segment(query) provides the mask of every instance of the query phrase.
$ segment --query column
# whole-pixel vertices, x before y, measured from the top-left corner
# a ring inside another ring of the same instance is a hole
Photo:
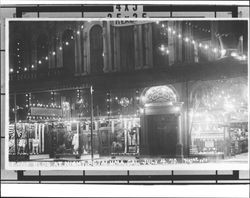
[[[142,32],[143,34],[142,29],[142,25],[138,25],[138,38],[139,44],[138,42],[139,49],[138,47],[139,62],[139,68],[143,68],[144,64],[143,66],[143,57],[144,59],[143,55],[143,51],[142,47],[143,47],[142,41],[143,43],[142,38]]]
[[[32,44],[31,49],[31,64],[34,65],[34,68],[37,69],[37,45],[36,40],[33,36],[33,38],[31,42],[32,43],[31,46]]]
[[[90,50],[89,39],[88,34],[85,29],[82,33],[83,34],[82,39],[83,37],[83,43],[84,41],[83,46],[84,46],[83,49],[84,47],[83,54],[83,63],[84,69],[83,74],[87,74],[90,73]]]
[[[75,33],[76,32],[74,36],[75,36],[75,69],[74,74],[76,75],[80,75],[81,71],[82,58],[81,53],[81,43],[80,34],[77,34],[77,30],[78,31],[80,32],[81,31],[77,29],[77,25],[75,28],[76,29]]]
[[[138,27],[136,24],[134,27],[134,41],[135,55],[135,69],[139,69],[140,68],[139,61],[139,49],[138,42],[139,44],[138,39]]]
[[[52,38],[48,38],[50,39],[49,50],[49,55],[48,53],[49,61],[48,59],[49,64],[49,68],[54,68],[56,67],[55,60],[55,54],[52,52],[56,52],[56,50],[54,48],[56,40],[56,36],[54,39],[54,37],[50,37]]]
[[[173,31],[168,31],[168,45],[169,55],[168,53],[169,61],[169,66],[173,65],[174,63],[175,57],[175,53],[174,49],[175,51],[174,44],[174,38],[172,32]],[[175,22],[169,21],[168,23],[168,27],[172,29],[173,29],[173,23]]]
[[[147,32],[146,36],[147,40],[146,39],[147,49],[146,54],[147,66],[148,68],[152,68],[153,66],[153,53],[152,38],[152,24],[147,24]]]
[[[108,70],[111,71],[112,71],[112,54],[111,50],[112,52],[111,47],[111,34],[110,21],[107,21],[107,30],[106,28],[107,33],[106,38],[107,36],[107,55],[108,59],[107,57],[108,61],[107,60],[108,64],[107,62],[108,65]]]
[[[181,63],[182,61],[182,51],[183,45],[182,47],[183,43],[183,39],[178,37],[177,44],[177,52],[178,50],[177,58],[177,62]],[[181,33],[182,31],[182,25],[181,27],[182,22],[178,21],[176,26],[177,32]]]
[[[57,67],[58,68],[62,68],[63,66],[63,48],[62,37],[61,33],[60,33],[57,40],[56,51]]]
[[[103,69],[104,73],[108,72],[109,71],[108,64],[108,49],[107,34],[107,27],[106,27],[107,25],[104,21],[103,23],[103,62],[104,66]]]
[[[120,31],[118,27],[114,27],[114,39],[115,37],[114,42],[114,61],[115,71],[120,71]]]
[[[183,151],[182,136],[182,129],[181,122],[182,124],[181,120],[182,122],[181,116],[182,118],[181,114],[178,114],[177,117],[177,141],[176,150],[176,154],[177,158],[183,158]]]

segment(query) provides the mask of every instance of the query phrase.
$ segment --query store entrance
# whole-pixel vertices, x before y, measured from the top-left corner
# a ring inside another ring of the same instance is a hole
[[[164,114],[160,115],[149,115],[147,116],[148,126],[148,136],[149,150],[149,154],[153,156],[159,156],[174,157],[176,154],[177,134],[178,126],[178,122],[177,117],[173,114]]]

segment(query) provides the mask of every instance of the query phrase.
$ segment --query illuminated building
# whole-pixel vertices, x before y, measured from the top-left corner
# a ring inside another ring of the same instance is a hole
[[[58,21],[43,22],[39,21],[26,22],[10,22],[10,118],[11,125],[10,129],[12,144],[10,153],[28,153],[34,157],[37,153],[59,158],[72,155],[82,159],[89,155],[102,157],[126,155],[172,157],[196,156],[226,157],[239,152],[247,152],[246,146],[240,146],[240,140],[246,144],[248,135],[247,126],[247,57],[246,44],[242,38],[247,38],[246,21],[166,21],[158,22],[150,21],[138,21],[123,23],[119,23],[115,21],[66,21],[62,22]],[[222,44],[224,37],[234,38],[229,43],[233,47],[227,48],[227,42]],[[232,142],[237,143],[241,150],[234,147]],[[19,135],[15,133],[18,127]],[[93,86],[93,93],[89,90]],[[18,149],[14,148],[15,143]]]

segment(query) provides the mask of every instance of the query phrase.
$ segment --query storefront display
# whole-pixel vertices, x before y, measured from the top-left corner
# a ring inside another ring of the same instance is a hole
[[[192,104],[193,108],[190,112],[190,122],[191,144],[190,155],[219,155],[223,157],[228,157],[247,152],[248,138],[247,125],[248,127],[248,108],[247,110],[248,102],[246,82],[243,78],[235,78],[237,79],[232,79],[213,81],[208,81],[203,83],[197,87],[193,94]]]

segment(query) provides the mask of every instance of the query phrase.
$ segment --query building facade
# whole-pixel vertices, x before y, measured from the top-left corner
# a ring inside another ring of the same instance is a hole
[[[248,135],[247,126],[247,50],[246,42],[247,38],[246,21],[163,21],[38,21],[10,22],[9,56],[10,78],[10,115],[12,147],[10,145],[10,153],[21,152],[31,155],[47,154],[51,157],[59,157],[69,153],[80,157],[92,153],[102,156],[131,155],[173,157],[207,156],[218,157],[225,157],[233,155],[238,152],[247,152],[246,144]],[[239,27],[244,31],[238,32],[234,27]]]

